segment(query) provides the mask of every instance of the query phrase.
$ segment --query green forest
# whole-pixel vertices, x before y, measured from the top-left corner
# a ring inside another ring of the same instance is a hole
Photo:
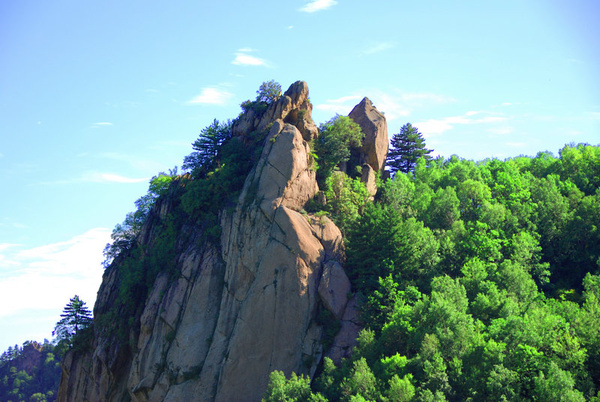
[[[66,350],[62,347],[45,340],[43,344],[29,341],[25,342],[22,347],[16,345],[7,349],[0,357],[0,400],[7,402],[11,401],[48,402],[56,400],[61,372],[60,361]]]
[[[600,400],[600,187],[600,147],[573,143],[561,149],[558,158],[546,151],[535,156],[474,162],[456,157],[431,159],[425,151],[410,164],[397,164],[393,178],[379,181],[377,197],[372,203],[365,196],[360,181],[338,172],[345,191],[327,189],[329,202],[324,208],[344,231],[347,250],[346,270],[361,301],[364,327],[352,356],[337,367],[327,358],[313,383],[303,376],[286,379],[282,372],[273,372],[265,401],[327,400],[334,401],[426,401],[507,400],[569,401]],[[390,152],[388,165],[396,163],[399,152]],[[414,141],[414,150],[424,150],[424,141]]]

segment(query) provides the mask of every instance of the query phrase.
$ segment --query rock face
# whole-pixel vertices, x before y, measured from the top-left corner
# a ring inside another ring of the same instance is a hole
[[[205,241],[201,227],[191,222],[185,226],[177,241],[182,252],[176,257],[178,274],[174,280],[166,274],[159,274],[127,338],[130,345],[119,344],[112,335],[96,332],[91,351],[81,353],[69,353],[64,360],[58,401],[175,401],[188,400],[219,401],[259,401],[266,388],[270,372],[277,370],[313,375],[324,353],[321,344],[323,329],[315,320],[319,308],[327,308],[338,317],[352,316],[347,311],[349,284],[341,265],[344,261],[344,248],[340,231],[331,221],[301,213],[303,207],[319,190],[311,167],[307,140],[319,133],[310,117],[311,108],[306,83],[298,81],[260,117],[251,112],[244,114],[234,126],[235,135],[242,136],[251,131],[270,127],[260,159],[248,176],[235,208],[221,214],[221,247]],[[95,315],[107,311],[118,295],[119,270],[109,268],[105,273],[95,308]],[[169,203],[157,206],[156,218],[148,221],[140,236],[141,244],[152,244],[152,238],[160,235],[152,223],[169,215]]]
[[[361,158],[363,162],[368,164],[377,171],[382,171],[387,155],[389,144],[386,119],[383,114],[374,107],[369,99],[366,96],[360,103],[353,108],[349,115],[350,118],[360,126],[365,136],[361,152]]]
[[[278,99],[270,105],[264,114],[258,115],[254,110],[249,110],[243,115],[240,118],[232,128],[234,136],[244,136],[254,131],[259,131],[263,130],[271,123],[277,120],[282,120],[293,125],[299,130],[306,141],[315,138],[318,134],[318,129],[311,118],[312,106],[308,98],[308,85],[303,81],[297,81]]]

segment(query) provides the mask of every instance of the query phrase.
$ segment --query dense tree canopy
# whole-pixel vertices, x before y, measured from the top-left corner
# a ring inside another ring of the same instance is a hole
[[[492,159],[476,162],[455,158],[418,159],[409,175],[399,170],[393,179],[381,184],[375,203],[362,204],[357,213],[340,217],[330,208],[331,218],[346,225],[347,270],[355,291],[361,296],[364,327],[352,356],[336,366],[326,358],[321,372],[312,383],[313,393],[333,401],[367,400],[390,401],[537,400],[600,401],[600,256],[600,191],[599,184],[600,147],[582,144],[564,146],[558,157],[543,152],[534,157],[518,157],[503,161]]]
[[[30,341],[25,342],[22,347],[17,345],[10,347],[0,357],[0,401],[24,401],[51,402],[56,400],[61,373],[60,365],[63,349],[47,340],[42,344]]]
[[[315,151],[318,156],[318,178],[322,187],[326,184],[326,179],[331,176],[332,172],[350,159],[352,148],[360,148],[364,135],[361,130],[360,126],[347,116],[336,115],[335,117],[320,126],[320,135],[315,141]]]

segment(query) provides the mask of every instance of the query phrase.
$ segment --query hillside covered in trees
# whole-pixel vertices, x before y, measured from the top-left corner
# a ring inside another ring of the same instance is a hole
[[[62,345],[58,346],[45,340],[43,344],[29,341],[25,342],[22,347],[16,345],[7,349],[0,357],[0,401],[7,401],[48,402],[56,400],[61,371],[60,360],[65,351]]]
[[[281,372],[273,373],[267,400],[307,400],[360,400],[419,401],[508,400],[573,401],[598,400],[600,388],[600,146],[566,145],[556,157],[545,151],[536,156],[474,162],[458,158],[419,159],[413,171],[396,173],[392,180],[380,181],[375,202],[354,203],[356,214],[330,212],[335,222],[346,228],[347,269],[355,290],[361,295],[364,328],[353,356],[336,367],[328,358],[309,389],[307,379],[295,376],[286,382]]]

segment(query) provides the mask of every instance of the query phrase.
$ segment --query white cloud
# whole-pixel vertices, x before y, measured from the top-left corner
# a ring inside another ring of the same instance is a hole
[[[13,229],[22,229],[27,228],[29,227],[21,223],[14,221],[10,218],[8,217],[4,217],[0,222],[0,227],[5,227]],[[0,244],[0,251],[2,251],[2,248],[3,244]]]
[[[149,180],[149,178],[130,178],[116,174],[111,173],[93,172],[87,172],[80,180],[88,182],[107,183],[137,183],[144,182]]]
[[[505,145],[515,148],[522,148],[527,146],[528,144],[524,142],[506,142]]]
[[[513,128],[509,127],[500,127],[496,128],[491,128],[486,131],[488,132],[495,135],[506,135],[511,133],[515,130]]]
[[[448,117],[440,119],[432,119],[421,122],[417,122],[414,124],[422,133],[430,135],[438,135],[450,130],[458,125],[489,124],[503,122],[507,120],[506,117],[498,115],[492,115],[476,118],[473,117],[488,112],[466,112],[464,115]]]
[[[112,173],[105,172],[89,171],[90,172],[85,172],[79,177],[40,183],[42,185],[61,185],[79,183],[114,183],[131,184],[135,183],[148,182],[151,178],[132,178]]]
[[[97,123],[92,123],[91,127],[94,128],[104,127],[109,126],[113,126],[113,123],[109,122],[95,122]]]
[[[71,297],[77,294],[87,305],[92,310],[103,275],[102,263],[104,246],[110,241],[111,230],[104,228],[95,228],[65,241],[32,248],[28,248],[15,244],[1,244],[0,249],[0,327],[11,329],[0,332],[0,344],[2,351],[9,345],[20,344],[26,340],[36,340],[40,341],[44,338],[50,338],[55,324],[60,318],[60,313]]]
[[[250,48],[240,48],[235,54],[235,58],[231,63],[235,65],[254,66],[267,66],[270,64],[265,60],[248,54],[254,51],[254,50]]]
[[[299,11],[311,13],[327,9],[337,4],[337,1],[333,0],[313,0],[308,3],[303,7],[299,9]]]
[[[0,317],[16,314],[21,310],[34,309],[40,310],[51,309],[62,309],[68,300],[76,294],[89,304],[93,305],[102,276],[103,270],[101,263],[103,259],[102,251],[110,239],[111,230],[103,228],[96,228],[65,241],[27,249],[15,244],[3,244],[0,248],[0,267],[2,274],[0,284]]]
[[[201,93],[188,102],[191,104],[203,104],[220,105],[224,105],[229,99],[233,97],[232,93],[213,87],[207,87],[202,89]]]
[[[387,42],[383,42],[374,45],[369,48],[363,52],[366,55],[377,53],[393,48],[395,45],[391,43]]]

